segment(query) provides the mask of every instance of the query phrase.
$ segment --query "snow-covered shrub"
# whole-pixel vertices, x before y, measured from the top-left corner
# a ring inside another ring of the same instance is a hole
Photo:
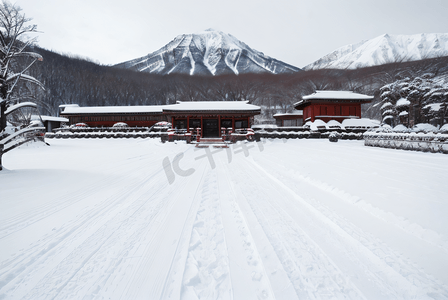
[[[437,132],[438,130],[436,127],[430,124],[424,123],[419,123],[421,124],[417,124],[410,130],[413,132],[419,133],[420,132],[424,133],[433,132]]]
[[[328,129],[337,130],[344,129],[343,125],[339,122],[335,120],[331,120],[327,122],[327,127]]]
[[[129,127],[127,123],[122,122],[118,122],[116,123],[111,127],[115,128],[118,128]]]
[[[436,152],[448,154],[448,134],[443,131],[437,131],[437,128],[429,124],[418,124],[411,131],[405,129],[401,132],[397,130],[387,132],[380,129],[373,131],[368,131],[363,135],[366,146],[371,146],[388,148],[429,152]]]
[[[326,132],[321,132],[321,136],[319,137],[324,138],[329,138],[330,132],[328,131],[324,131]]]
[[[448,124],[443,125],[439,130],[439,133],[446,134],[448,134]]]
[[[362,119],[347,119],[343,120],[342,125],[343,129],[358,129],[367,130],[373,128],[377,128],[381,125],[379,121],[365,118],[360,118]]]
[[[400,124],[396,126],[392,129],[393,132],[404,133],[411,132],[411,129],[407,127],[402,124]]]
[[[340,134],[336,132],[331,132],[329,135],[329,141],[332,142],[338,142],[338,140],[340,136]]]
[[[327,129],[327,125],[323,120],[317,119],[311,124],[310,129],[313,130],[325,130]]]
[[[383,124],[377,128],[372,128],[367,131],[368,132],[380,132],[389,133],[393,131],[391,126],[387,124]]]

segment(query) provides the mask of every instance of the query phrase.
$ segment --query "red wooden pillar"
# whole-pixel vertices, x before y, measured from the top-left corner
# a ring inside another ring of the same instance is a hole
[[[314,122],[315,118],[314,109],[314,105],[311,105],[311,122]]]
[[[187,125],[186,123],[187,129],[188,134],[190,132],[189,129],[189,125],[190,121],[189,123],[190,116],[188,114],[187,119]]]
[[[232,130],[233,134],[235,131],[235,118],[236,117],[232,116]]]
[[[222,116],[218,115],[218,123],[219,137],[222,137],[221,126],[221,117]]]
[[[176,128],[175,127],[175,117],[173,116],[171,117],[172,121],[171,119],[172,123],[171,121],[172,125],[172,129]]]
[[[203,127],[203,116],[201,116],[201,137],[203,137],[203,130],[204,132]]]

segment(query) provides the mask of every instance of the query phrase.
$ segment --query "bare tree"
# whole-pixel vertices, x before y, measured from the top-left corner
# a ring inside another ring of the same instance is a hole
[[[0,170],[2,169],[1,162],[1,158],[4,153],[14,148],[18,145],[35,137],[35,131],[45,129],[40,127],[36,128],[30,128],[31,122],[31,110],[35,109],[37,114],[37,105],[31,102],[23,102],[27,100],[33,99],[33,95],[29,93],[20,93],[20,85],[31,83],[43,87],[39,81],[26,73],[36,61],[43,59],[40,55],[27,50],[34,40],[26,37],[27,34],[37,32],[36,25],[26,25],[31,20],[21,13],[21,8],[8,2],[7,0],[3,0],[0,4]],[[11,126],[15,132],[5,132],[8,116],[11,117]],[[32,91],[29,88],[24,90]]]

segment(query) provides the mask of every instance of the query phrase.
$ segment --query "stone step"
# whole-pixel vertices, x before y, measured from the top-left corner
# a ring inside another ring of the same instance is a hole
[[[223,139],[221,138],[200,138],[199,143],[214,143],[212,144],[224,143]]]
[[[208,147],[217,148],[229,148],[228,144],[222,143],[218,144],[214,143],[198,143],[194,146],[197,148],[210,148]]]

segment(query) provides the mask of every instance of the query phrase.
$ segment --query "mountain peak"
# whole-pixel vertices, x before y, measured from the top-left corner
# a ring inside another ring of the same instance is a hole
[[[138,71],[165,75],[170,74],[213,75],[255,73],[270,73],[274,74],[289,73],[294,73],[300,71],[300,69],[265,55],[261,52],[255,50],[231,35],[211,28],[202,32],[193,34],[183,34],[178,36],[173,40],[162,48],[143,57],[117,64],[116,67],[131,69]]]
[[[370,40],[363,41],[357,44],[344,46],[336,50],[304,68],[305,70],[318,69],[328,69],[332,68],[339,69],[352,69],[379,65],[401,61],[413,61],[444,56],[448,56],[448,33],[431,33],[427,34],[423,34],[407,35],[395,35],[385,34]]]

